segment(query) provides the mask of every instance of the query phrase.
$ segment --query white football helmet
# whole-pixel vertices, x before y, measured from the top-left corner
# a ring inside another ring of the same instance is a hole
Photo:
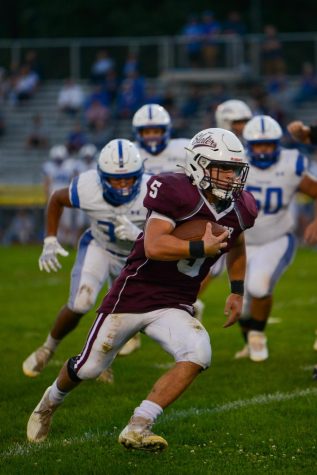
[[[252,118],[246,125],[243,131],[243,137],[246,141],[248,154],[250,157],[250,163],[262,169],[267,168],[277,161],[280,153],[280,141],[283,134],[282,130],[278,122],[271,117],[266,115],[260,115]],[[275,144],[275,148],[273,152],[269,153],[255,153],[252,149],[252,145],[258,143],[270,143]]]
[[[65,145],[61,144],[60,145],[56,145],[51,148],[49,152],[49,156],[51,160],[53,160],[58,163],[60,163],[65,160],[68,156],[68,151]]]
[[[228,100],[220,104],[219,104],[215,112],[215,116],[216,122],[217,127],[226,129],[232,131],[232,123],[236,121],[249,121],[252,117],[252,112],[248,105],[244,102],[240,100]]]
[[[97,149],[95,145],[93,144],[84,144],[79,151],[79,157],[84,160],[87,161],[92,161],[95,157],[97,153]]]
[[[237,198],[241,193],[244,187],[248,173],[249,167],[245,156],[244,149],[239,139],[230,131],[220,128],[211,128],[203,130],[195,135],[192,139],[187,149],[186,174],[192,178],[194,184],[203,191],[211,191],[219,200],[231,201]],[[234,170],[235,174],[234,179],[230,182],[218,179],[220,170]],[[215,169],[218,174],[211,176],[211,169]]]
[[[166,148],[171,134],[171,119],[169,113],[161,106],[157,104],[148,104],[143,106],[134,114],[132,122],[134,136],[138,144],[152,155],[156,155]],[[147,128],[153,128],[151,127],[160,128],[163,130],[163,134],[159,139],[154,141],[152,140],[149,141],[143,138],[140,132]]]
[[[103,196],[106,201],[115,206],[121,205],[131,201],[139,192],[141,184],[143,171],[143,162],[139,153],[135,145],[127,139],[114,139],[107,144],[101,151],[98,158],[97,170],[100,177],[101,183],[103,190]],[[135,180],[132,185],[128,187],[114,188],[110,183],[109,179],[128,179],[133,177]]]

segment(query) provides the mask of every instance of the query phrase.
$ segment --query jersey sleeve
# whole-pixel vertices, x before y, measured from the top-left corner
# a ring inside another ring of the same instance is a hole
[[[175,221],[181,217],[184,216],[194,209],[199,199],[199,195],[197,191],[186,176],[182,174],[171,174],[153,175],[147,183],[147,193],[144,199],[144,205],[148,210],[153,211],[168,217]]]
[[[90,170],[80,174],[72,179],[69,188],[69,195],[70,201],[73,207],[82,209],[86,209],[91,207],[91,201],[93,200],[96,193],[97,179],[97,170]]]
[[[77,177],[73,178],[70,184],[69,189],[69,198],[71,203],[74,208],[80,208],[80,201],[78,187],[79,176],[75,176]]]
[[[246,229],[253,227],[258,214],[258,211],[255,199],[251,193],[247,191],[243,191],[239,201],[240,205],[240,215],[243,222],[241,228]]]

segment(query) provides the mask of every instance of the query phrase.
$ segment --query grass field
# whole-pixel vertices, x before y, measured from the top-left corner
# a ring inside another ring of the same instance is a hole
[[[45,274],[38,272],[37,261],[41,247],[17,247],[13,248],[0,248],[1,298],[1,369],[0,474],[7,474],[165,474],[169,475],[206,474],[317,474],[317,383],[311,379],[312,366],[317,360],[312,348],[317,320],[317,251],[300,249],[295,261],[276,288],[273,316],[278,322],[267,327],[271,357],[268,361],[258,364],[246,360],[234,361],[233,354],[243,345],[237,327],[223,329],[223,304],[228,288],[225,276],[216,280],[204,296],[207,306],[204,323],[211,335],[213,350],[213,362],[211,368],[200,376],[183,396],[166,410],[155,427],[156,432],[163,435],[169,442],[169,448],[161,454],[127,451],[117,443],[118,434],[129,418],[133,409],[146,395],[152,384],[165,370],[172,361],[155,343],[143,336],[141,349],[130,356],[117,359],[114,364],[115,384],[111,386],[92,381],[83,384],[69,396],[64,405],[55,415],[50,436],[47,442],[36,446],[27,444],[25,432],[28,418],[46,388],[55,378],[63,361],[81,350],[87,332],[94,318],[94,312],[89,312],[78,329],[62,342],[53,360],[41,376],[34,380],[24,377],[20,365],[28,354],[43,342],[57,311],[66,300],[68,292],[69,273],[74,255],[63,260],[63,269],[57,274]]]

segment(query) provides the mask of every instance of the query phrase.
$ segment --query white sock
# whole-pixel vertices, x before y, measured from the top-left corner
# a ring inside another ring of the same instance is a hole
[[[146,419],[150,419],[153,423],[155,421],[157,417],[163,413],[163,411],[162,407],[155,403],[151,401],[147,400],[143,400],[139,407],[136,408],[133,415],[136,417],[141,417]]]
[[[61,340],[58,340],[52,337],[50,333],[47,337],[46,341],[45,341],[43,346],[44,346],[50,350],[50,351],[54,352],[59,344]]]
[[[49,394],[49,399],[53,404],[58,405],[56,404],[61,404],[64,400],[68,393],[69,392],[64,392],[59,389],[57,385],[57,380],[55,380],[51,387]]]

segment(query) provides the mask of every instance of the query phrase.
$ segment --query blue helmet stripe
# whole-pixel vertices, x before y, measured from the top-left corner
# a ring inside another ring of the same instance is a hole
[[[118,140],[118,149],[119,163],[119,167],[122,168],[124,167],[123,154],[123,147],[122,140]]]
[[[261,117],[261,132],[264,133],[265,131],[265,122],[263,117]]]
[[[148,110],[149,114],[149,119],[152,120],[153,116],[152,112],[152,108],[150,105]]]

